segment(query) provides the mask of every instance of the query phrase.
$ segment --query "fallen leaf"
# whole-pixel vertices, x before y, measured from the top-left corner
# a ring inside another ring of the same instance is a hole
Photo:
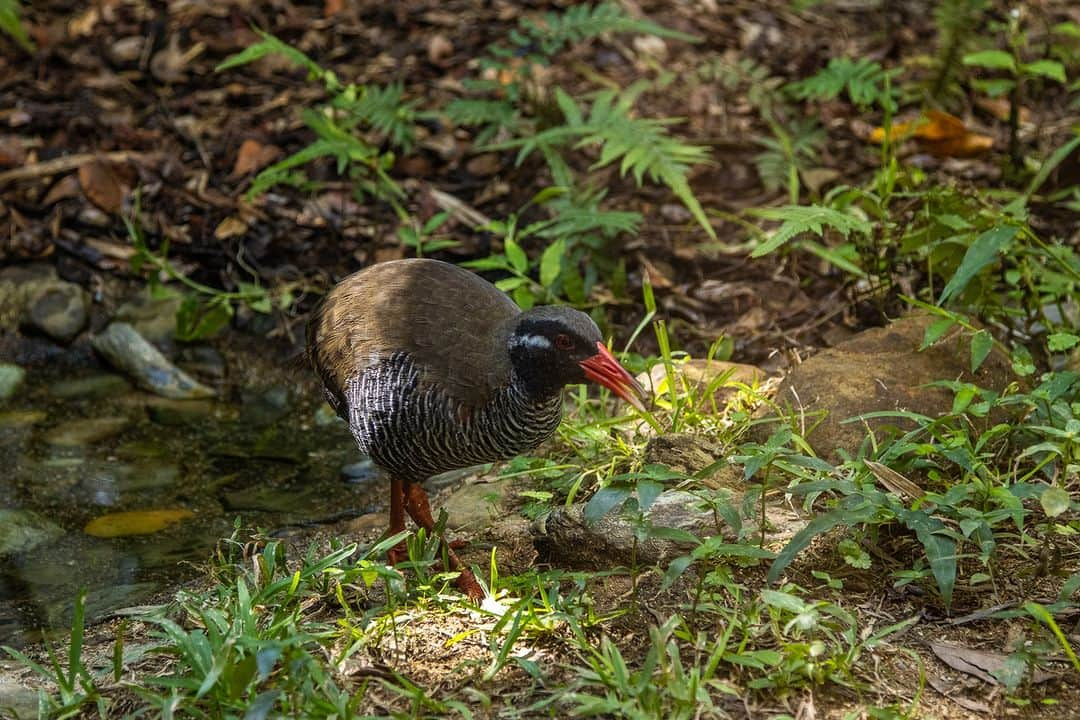
[[[273,145],[265,145],[253,139],[245,139],[240,148],[232,172],[233,177],[239,177],[260,170],[275,161],[281,154],[281,150]]]
[[[976,106],[983,110],[998,120],[1005,122],[1009,119],[1011,108],[1011,104],[1007,98],[1003,97],[994,98],[984,97],[980,97],[975,100]],[[1031,122],[1031,114],[1029,109],[1025,107],[1020,107],[1018,113],[1018,118],[1021,123],[1027,124]]]
[[[229,216],[218,225],[214,233],[215,238],[219,240],[224,240],[244,235],[247,230],[247,224],[242,220],[234,216]]]
[[[913,499],[921,498],[924,494],[923,490],[913,482],[894,470],[876,461],[865,460],[865,464],[879,482],[887,489],[902,498]]]
[[[942,643],[931,642],[929,646],[933,653],[941,660],[951,667],[959,671],[976,677],[988,683],[995,684],[1001,684],[991,673],[1003,669],[1009,656],[1002,653],[993,652]],[[1055,678],[1054,674],[1039,670],[1035,670],[1031,677],[1032,682],[1039,683]]]
[[[78,179],[84,193],[91,202],[102,211],[109,214],[117,214],[121,210],[123,199],[123,191],[118,180],[108,165],[96,159],[80,165],[78,172]]]
[[[921,150],[940,157],[968,157],[982,153],[993,147],[993,138],[970,131],[961,119],[938,110],[929,110],[916,120],[896,123],[891,126],[889,135],[891,142],[910,137],[914,138]],[[880,145],[885,139],[885,128],[879,127],[870,132],[869,141]]]
[[[325,0],[323,13],[324,17],[331,17],[341,12],[344,8],[344,0]]]
[[[42,207],[48,207],[62,200],[77,196],[80,192],[80,182],[78,177],[72,173],[63,177],[52,186],[47,193],[42,201]]]
[[[146,510],[112,513],[91,520],[83,529],[86,534],[96,537],[105,538],[152,534],[181,521],[195,516],[192,511],[184,509],[165,509],[163,510]]]

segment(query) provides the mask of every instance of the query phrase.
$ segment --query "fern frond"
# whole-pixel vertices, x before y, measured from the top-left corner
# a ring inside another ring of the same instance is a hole
[[[805,79],[788,84],[785,88],[799,100],[833,100],[846,91],[847,95],[851,102],[860,107],[867,107],[886,98],[885,79],[898,73],[897,69],[887,71],[877,62],[864,58],[854,60],[844,57],[835,57],[830,59],[827,67],[815,75]]]
[[[784,139],[767,137],[758,138],[757,142],[766,149],[754,156],[753,160],[760,179],[768,192],[775,192],[789,182],[792,168],[797,172],[802,172],[817,161],[819,151],[826,139],[825,130],[814,119],[803,119],[795,122],[790,128],[786,128]]]
[[[308,71],[311,76],[323,79],[327,72],[313,60],[304,53],[283,42],[270,33],[256,29],[255,32],[260,36],[261,41],[246,48],[240,52],[230,56],[223,61],[215,68],[215,72],[219,72],[256,61],[272,54],[280,55],[293,64],[302,67]]]
[[[751,213],[764,219],[782,221],[781,225],[769,238],[752,252],[751,257],[760,257],[772,252],[802,233],[810,233],[821,237],[827,227],[838,232],[846,238],[852,233],[869,236],[872,232],[872,225],[866,220],[851,214],[847,214],[828,207],[818,205],[802,206],[790,205],[777,208],[752,209]]]
[[[512,43],[527,52],[538,46],[549,59],[562,50],[565,45],[584,41],[605,33],[629,33],[648,34],[691,42],[697,42],[699,38],[669,29],[645,19],[629,17],[621,6],[614,2],[605,2],[595,5],[586,4],[571,6],[562,14],[550,13],[545,15],[542,22],[538,23],[526,18],[520,22],[521,31],[513,30],[509,37]]]
[[[564,116],[563,124],[534,135],[489,147],[493,149],[519,148],[517,160],[518,165],[532,152],[575,141],[575,147],[600,145],[600,156],[592,169],[603,167],[618,161],[621,175],[632,175],[639,186],[645,178],[665,184],[679,198],[711,238],[715,239],[715,233],[686,178],[690,165],[710,162],[708,148],[685,143],[669,134],[665,127],[680,121],[676,118],[637,118],[630,115],[631,106],[637,90],[632,86],[630,92],[621,94],[611,90],[597,92],[587,116],[583,114],[575,101],[561,88],[555,89],[555,99]]]
[[[451,101],[445,108],[445,112],[450,121],[455,124],[464,126],[493,125],[500,128],[512,126],[515,122],[516,116],[515,108],[509,103],[499,100],[473,99],[458,98]]]
[[[395,83],[385,86],[369,85],[361,87],[359,99],[348,98],[348,93],[335,96],[332,106],[346,111],[350,121],[364,123],[384,135],[392,145],[407,151],[411,148],[415,138],[416,101],[403,102],[404,89],[402,84]]]

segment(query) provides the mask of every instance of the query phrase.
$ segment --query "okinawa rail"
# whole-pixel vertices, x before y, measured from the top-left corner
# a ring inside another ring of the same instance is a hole
[[[478,276],[454,265],[429,259],[407,259],[376,264],[346,277],[328,293],[313,315],[308,328],[308,351],[331,405],[347,423],[359,447],[391,480],[389,534],[403,532],[405,513],[431,534],[435,526],[422,481],[447,471],[508,458],[532,450],[553,434],[562,418],[562,388],[568,384],[596,381],[640,410],[645,391],[606,349],[597,325],[583,312],[562,306],[540,306],[522,312],[509,297]],[[484,594],[472,573],[447,546],[450,567],[458,572],[457,587],[472,599],[481,600]],[[387,554],[392,565],[405,559],[405,549],[401,543]]]

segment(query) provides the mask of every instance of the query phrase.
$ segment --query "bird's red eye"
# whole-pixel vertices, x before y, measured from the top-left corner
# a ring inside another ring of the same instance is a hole
[[[575,346],[573,341],[567,334],[558,334],[555,339],[555,346],[561,350],[570,350]]]

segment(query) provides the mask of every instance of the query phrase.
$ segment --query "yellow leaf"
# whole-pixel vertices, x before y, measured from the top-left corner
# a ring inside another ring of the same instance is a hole
[[[184,509],[164,509],[162,510],[144,510],[113,513],[99,517],[89,522],[84,528],[85,533],[92,536],[104,538],[151,534],[159,531],[173,524],[194,516],[192,511]]]

